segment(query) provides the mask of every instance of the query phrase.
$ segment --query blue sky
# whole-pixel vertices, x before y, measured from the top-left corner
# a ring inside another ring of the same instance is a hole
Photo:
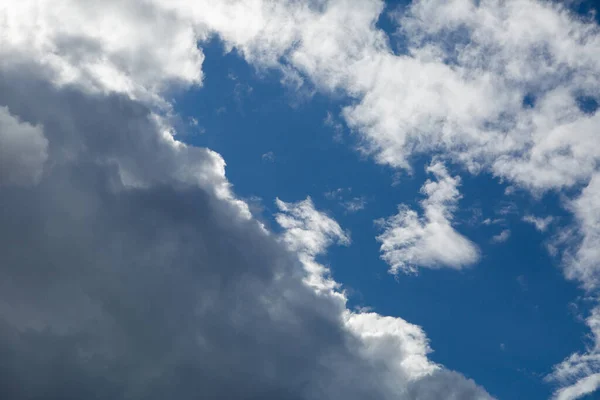
[[[526,194],[504,195],[506,185],[486,174],[475,177],[465,176],[458,220],[460,230],[480,246],[483,256],[477,265],[465,271],[423,271],[417,276],[391,276],[386,265],[378,256],[379,246],[375,239],[378,232],[375,220],[395,213],[398,203],[413,205],[420,199],[419,188],[426,178],[424,168],[428,158],[416,159],[413,175],[398,175],[391,169],[373,164],[354,149],[356,140],[345,126],[340,138],[326,121],[328,113],[336,115],[344,101],[315,94],[308,100],[281,87],[276,73],[258,73],[234,53],[225,53],[221,43],[214,41],[205,50],[205,85],[175,100],[184,119],[196,118],[199,126],[191,126],[185,141],[219,151],[227,161],[227,172],[237,194],[255,201],[262,210],[262,216],[276,229],[272,216],[275,211],[274,199],[278,197],[285,201],[299,201],[310,195],[318,209],[324,210],[351,232],[352,244],[347,247],[333,247],[323,261],[331,267],[334,277],[349,290],[350,307],[370,307],[385,315],[399,316],[423,327],[431,340],[434,351],[431,358],[480,382],[493,394],[501,398],[546,398],[553,388],[542,380],[552,364],[579,349],[588,328],[576,318],[589,305],[576,299],[581,295],[576,286],[563,278],[555,259],[548,255],[543,242],[548,238],[522,219],[525,213],[569,217],[553,195],[534,200]],[[361,196],[366,200],[365,209],[349,213],[341,203]],[[489,241],[506,228],[511,229],[511,237],[504,243],[494,244]],[[499,225],[482,225],[483,220],[500,218],[507,220]],[[329,200],[325,194],[342,188],[340,199]],[[504,217],[498,211],[510,204],[516,208]],[[572,303],[584,309],[574,311]],[[272,152],[272,160],[262,156]],[[482,215],[472,215],[478,209]]]
[[[564,280],[556,258],[549,255],[545,246],[552,232],[541,233],[522,219],[524,215],[551,215],[561,218],[560,224],[567,225],[572,217],[562,208],[560,198],[551,193],[535,199],[522,191],[507,196],[504,191],[509,185],[485,173],[476,176],[464,175],[457,224],[459,230],[479,246],[483,255],[477,265],[464,271],[421,271],[418,276],[392,276],[387,273],[387,264],[378,258],[379,246],[375,238],[380,230],[373,221],[395,213],[399,203],[418,207],[420,185],[428,178],[424,169],[429,160],[426,155],[413,160],[414,171],[408,175],[374,164],[358,151],[356,136],[337,116],[348,99],[321,95],[307,88],[298,94],[282,86],[278,72],[256,70],[234,52],[226,52],[220,40],[211,40],[204,50],[206,57],[204,64],[205,80],[203,87],[176,98],[177,109],[185,120],[195,118],[199,124],[187,127],[186,142],[216,150],[227,160],[227,173],[236,193],[252,202],[274,230],[278,228],[271,217],[276,211],[273,199],[278,197],[285,201],[299,201],[310,195],[318,209],[324,210],[351,232],[352,244],[347,247],[333,247],[322,261],[329,265],[335,279],[348,290],[350,307],[369,307],[385,315],[399,316],[424,328],[435,350],[430,359],[463,373],[481,383],[497,398],[547,398],[554,388],[542,380],[555,362],[580,349],[588,329],[580,319],[591,306],[582,300],[576,284]],[[364,209],[353,212],[347,211],[342,203],[355,198],[365,199]],[[491,243],[492,237],[510,229],[510,238],[504,243]],[[393,36],[386,14],[382,14],[380,26]],[[483,220],[503,218],[500,224],[484,225]],[[580,4],[580,11],[595,7],[588,2]],[[513,206],[509,214],[502,214],[501,209]],[[393,11],[397,5],[392,2],[387,7]],[[332,200],[332,191],[341,190]]]
[[[88,398],[93,393],[117,399],[194,398],[322,400],[336,399],[459,400],[522,399],[576,400],[600,398],[600,123],[600,33],[597,1],[351,0],[281,1],[146,1],[80,3],[75,0],[26,1],[0,11],[0,38],[0,138],[0,368],[11,378],[0,381],[0,398]]]

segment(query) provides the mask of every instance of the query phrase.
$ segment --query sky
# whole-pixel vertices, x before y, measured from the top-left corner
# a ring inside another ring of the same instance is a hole
[[[488,0],[416,1],[344,0],[195,0],[27,1],[0,3],[0,369],[0,397],[15,399],[94,398],[141,399],[179,398],[324,400],[329,399],[435,400],[541,399],[564,400],[600,398],[600,50],[599,3],[592,1]]]

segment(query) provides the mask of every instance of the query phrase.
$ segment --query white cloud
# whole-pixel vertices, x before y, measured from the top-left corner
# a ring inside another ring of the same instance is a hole
[[[48,142],[44,136],[43,127],[19,121],[19,119],[11,114],[7,107],[0,107],[0,186],[4,184],[17,184],[26,185],[33,184],[39,181],[43,170],[44,164],[47,158]]]
[[[274,162],[275,160],[275,156],[273,152],[271,151],[264,153],[261,157],[264,162]]]
[[[421,189],[422,193],[428,197],[420,202],[424,214],[420,217],[416,212],[403,205],[399,206],[399,213],[380,222],[385,231],[377,238],[381,243],[382,258],[390,265],[390,272],[394,274],[399,272],[410,273],[415,273],[419,267],[432,268],[448,268],[461,269],[478,261],[480,252],[474,244],[455,230],[452,225],[453,213],[461,196],[458,190],[460,183],[460,177],[451,177],[442,162],[435,162],[427,167],[427,171],[435,176],[436,181],[427,180]]]
[[[559,233],[557,242],[566,248],[563,253],[564,275],[569,279],[578,281],[589,294],[596,294],[600,283],[600,174],[595,174],[589,183],[582,191],[578,198],[570,202],[569,207],[576,217],[578,229],[565,229]],[[574,353],[555,367],[553,372],[548,378],[561,384],[561,388],[555,392],[554,399],[559,400],[570,400],[577,399],[595,391],[600,387],[600,307],[596,306],[592,311],[586,322],[591,331],[592,345],[583,353]]]
[[[344,309],[343,320],[347,329],[361,341],[361,353],[368,362],[382,365],[381,374],[385,386],[389,388],[394,395],[401,398],[434,400],[440,398],[441,394],[437,389],[443,387],[445,398],[476,399],[492,399],[471,381],[430,361],[427,356],[431,351],[425,332],[419,327],[397,317],[383,316],[369,310],[354,312],[346,308],[347,298],[341,287],[331,276],[329,269],[316,261],[315,257],[324,254],[329,246],[335,243],[349,245],[349,236],[342,229],[337,222],[323,212],[316,210],[311,199],[307,199],[296,203],[287,203],[277,199],[276,203],[281,212],[275,216],[277,221],[284,229],[282,239],[290,249],[296,252],[307,273],[306,283],[322,294],[326,293],[336,298]]]
[[[349,200],[345,201],[341,203],[345,210],[349,213],[355,213],[365,208],[367,204],[367,202],[366,197],[363,196],[359,197],[355,197]]]
[[[280,212],[275,215],[275,219],[280,226],[285,229],[282,240],[290,250],[297,253],[308,274],[305,280],[309,285],[318,291],[338,295],[335,291],[339,286],[330,276],[329,269],[315,261],[315,257],[324,254],[327,248],[333,244],[350,245],[350,234],[342,230],[338,223],[324,213],[316,210],[311,198],[307,196],[306,200],[296,203],[287,203],[276,198],[276,204]]]
[[[570,279],[578,280],[588,290],[592,290],[597,288],[600,283],[600,174],[596,174],[591,180],[589,184],[584,188],[579,197],[570,203],[570,207],[575,215],[579,227],[578,231],[581,237],[581,239],[578,244],[568,248],[564,254],[565,274]],[[573,251],[572,247],[576,247]]]
[[[276,214],[276,220],[286,231],[283,239],[290,248],[294,251],[301,252],[313,257],[324,252],[326,248],[335,242],[346,245],[350,244],[350,238],[348,233],[343,231],[337,222],[323,213],[315,210],[312,200],[309,196],[306,200],[298,203],[287,203],[277,199],[276,203],[281,213]]]
[[[365,208],[368,202],[366,196],[357,196],[351,197],[352,188],[338,188],[324,193],[324,197],[328,200],[333,201],[337,201],[340,206],[348,213],[355,213]]]
[[[558,2],[527,0],[510,1],[426,0],[411,3],[397,18],[401,36],[407,47],[406,54],[394,55],[384,35],[375,24],[384,5],[380,0],[323,0],[306,5],[295,2],[238,1],[225,4],[210,1],[198,5],[194,18],[219,34],[229,46],[237,48],[249,62],[262,68],[279,67],[287,75],[302,76],[295,82],[310,82],[324,92],[345,93],[354,101],[341,112],[347,124],[362,137],[362,151],[372,155],[377,162],[399,168],[410,169],[409,159],[413,154],[437,152],[475,173],[485,170],[507,181],[513,187],[525,188],[537,195],[548,190],[559,190],[589,181],[596,170],[600,157],[600,146],[596,136],[600,120],[600,113],[581,110],[578,104],[579,96],[596,96],[600,89],[600,34],[597,25],[572,14]],[[583,242],[565,256],[566,274],[581,281],[584,287],[594,286],[593,265],[599,261],[591,245],[596,239],[583,224]],[[424,226],[414,211],[404,209],[398,216],[400,224],[410,224],[417,230]],[[454,231],[444,225],[451,236]]]
[[[553,399],[558,400],[572,400],[579,399],[596,391],[600,386],[600,372],[595,374],[587,375],[572,385],[564,387],[557,391],[554,395]]]
[[[592,311],[591,315],[586,319],[586,323],[591,330],[593,343],[584,354],[576,353],[570,356],[561,363],[555,366],[552,374],[547,377],[548,380],[557,382],[562,386],[554,392],[553,400],[573,400],[578,399],[597,390],[600,386],[600,308],[596,307]]]
[[[350,192],[351,188],[346,189],[342,188],[337,188],[337,189],[329,191],[324,193],[325,198],[329,200],[339,200],[343,197],[343,193],[346,191]]]
[[[491,240],[493,242],[491,243],[496,243],[496,244],[505,242],[510,238],[511,232],[510,230],[506,229],[505,228],[502,232],[497,235],[493,236]]]
[[[126,93],[134,97],[164,102],[155,94],[170,84],[200,84],[202,77],[201,67],[204,57],[195,42],[207,36],[202,29],[159,8],[151,2],[109,0],[98,3],[91,7],[89,3],[69,0],[26,0],[17,2],[1,9],[0,28],[3,34],[0,40],[0,53],[5,67],[34,61],[42,64],[54,84],[61,85],[77,84],[91,92],[114,92]]]
[[[505,220],[500,218],[501,219],[495,219],[487,218],[481,222],[484,225],[493,225],[503,223],[505,222]]]
[[[541,217],[536,217],[532,215],[526,215],[523,217],[523,221],[526,222],[533,224],[537,230],[541,232],[545,232],[548,227],[554,220],[553,216],[548,216],[543,218]]]

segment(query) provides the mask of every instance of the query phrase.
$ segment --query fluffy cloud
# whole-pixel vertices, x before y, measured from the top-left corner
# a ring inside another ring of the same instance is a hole
[[[294,2],[236,1],[225,3],[206,0],[193,5],[182,1],[170,2],[167,6],[220,36],[232,48],[236,48],[250,62],[260,67],[273,67],[311,82],[324,91],[343,91],[357,102],[345,108],[343,115],[349,125],[359,131],[364,138],[363,149],[374,155],[379,162],[410,169],[408,158],[416,152],[440,151],[474,171],[485,169],[533,190],[565,187],[589,179],[599,155],[596,146],[588,146],[598,122],[598,115],[580,107],[581,100],[597,93],[600,83],[595,72],[599,70],[600,40],[596,26],[573,16],[565,9],[553,3],[523,0],[509,2],[460,0],[451,1],[427,0],[412,3],[397,19],[407,54],[394,55],[384,33],[374,26],[384,6],[379,0],[350,1],[346,0],[315,1],[307,4]],[[452,45],[443,39],[450,36],[456,39]]]
[[[428,197],[420,202],[423,209],[423,215],[419,216],[416,212],[401,204],[398,214],[378,222],[384,227],[384,232],[377,238],[381,243],[382,258],[390,265],[390,272],[395,274],[399,272],[410,273],[415,273],[419,267],[431,268],[436,269],[445,267],[459,269],[474,263],[479,259],[479,252],[476,246],[452,227],[453,213],[461,196],[458,190],[460,183],[460,177],[451,177],[442,162],[435,162],[427,167],[427,171],[435,176],[436,181],[428,180],[421,189],[422,194]]]
[[[395,398],[434,400],[442,397],[452,399],[489,399],[488,395],[472,381],[429,361],[426,355],[431,351],[427,337],[421,328],[397,317],[382,316],[374,312],[355,312],[345,309],[343,313],[343,321],[347,330],[360,339],[362,345],[360,351],[364,358],[382,366],[380,373],[386,387],[392,388]],[[332,278],[330,270],[316,260],[316,256],[323,255],[332,243],[349,244],[349,238],[336,221],[324,213],[315,209],[311,198],[295,203],[287,203],[278,199],[276,203],[281,212],[276,215],[276,220],[285,230],[281,238],[288,248],[296,252],[307,273],[306,282],[320,294],[329,294],[345,307],[347,299],[339,284]]]
[[[384,6],[381,1],[321,0],[302,5],[296,2],[236,1],[224,5],[209,1],[198,4],[194,17],[196,23],[216,32],[232,48],[236,48],[250,62],[258,67],[279,68],[289,82],[308,81],[324,92],[346,93],[352,101],[341,113],[347,124],[361,135],[363,151],[372,155],[377,162],[399,168],[411,169],[410,159],[414,154],[439,153],[475,173],[484,170],[537,194],[588,183],[596,172],[600,154],[596,133],[600,124],[600,114],[596,109],[600,87],[600,31],[594,21],[574,15],[558,2],[527,0],[502,1],[492,0],[426,0],[413,2],[396,15],[398,35],[390,40],[402,40],[403,54],[395,54],[386,37],[375,25]],[[570,244],[565,256],[565,273],[588,288],[595,286],[595,266],[600,260],[589,244],[595,241],[594,235],[584,223],[576,233],[582,242]],[[413,213],[406,221],[420,228],[418,217]],[[399,216],[410,215],[410,210],[402,210]],[[433,253],[425,259],[440,258]]]
[[[170,105],[161,95],[166,88],[200,84],[203,55],[196,42],[215,34],[258,68],[280,68],[283,82],[299,85],[305,80],[324,92],[345,93],[352,102],[341,112],[347,124],[361,135],[362,150],[381,163],[409,170],[412,154],[437,152],[474,172],[485,170],[537,193],[592,182],[573,206],[581,241],[570,245],[564,255],[566,274],[588,288],[596,288],[598,256],[594,249],[598,211],[591,197],[600,151],[596,138],[600,115],[591,105],[600,89],[600,35],[596,25],[575,17],[557,3],[528,0],[511,1],[425,0],[414,3],[397,15],[399,34],[405,44],[406,54],[394,54],[385,34],[375,26],[384,4],[377,0],[262,1],[176,0],[83,2],[61,1],[20,1],[0,9],[0,77],[3,126],[18,126],[38,139],[27,148],[35,161],[21,171],[30,171],[17,178],[2,176],[3,181],[39,182],[38,186],[26,188],[12,206],[31,207],[30,221],[37,230],[42,217],[30,203],[39,197],[50,200],[41,209],[53,216],[65,214],[74,220],[50,235],[66,246],[65,232],[87,222],[92,209],[105,210],[106,202],[123,207],[116,193],[127,194],[172,187],[177,191],[191,186],[207,192],[210,199],[227,204],[249,220],[248,208],[232,195],[224,175],[224,160],[210,150],[191,148],[174,139],[168,121]],[[400,224],[410,224],[418,233],[428,226],[427,209],[423,218],[411,210],[400,211]],[[441,218],[442,235],[460,244],[474,260],[473,246]],[[411,253],[413,258],[437,265],[450,260],[430,246],[431,254]],[[18,218],[29,214],[14,211],[12,225],[27,228]],[[80,254],[70,254],[90,268],[94,263]],[[163,208],[139,219],[151,220],[167,210]],[[100,252],[93,237],[82,246]],[[116,224],[106,228],[106,235],[125,229]],[[90,185],[93,180],[101,181],[104,192]],[[29,236],[12,236],[4,231],[3,237],[26,240]],[[63,264],[49,257],[51,268]],[[579,386],[589,388],[590,378]]]
[[[224,160],[212,150],[189,146],[177,140],[169,119],[172,110],[163,93],[179,86],[200,83],[202,54],[195,46],[203,28],[156,2],[63,2],[25,1],[2,8],[0,48],[0,164],[2,168],[0,222],[0,397],[13,399],[78,398],[155,399],[201,397],[216,399],[438,399],[441,393],[455,399],[491,399],[484,390],[462,376],[429,362],[427,338],[420,328],[397,318],[349,312],[336,284],[322,291],[305,282],[318,275],[305,267],[334,242],[348,243],[348,236],[335,221],[316,211],[310,200],[299,203],[278,202],[281,212],[277,217],[285,232],[279,237],[267,231],[250,215],[247,205],[235,197],[226,178]],[[318,276],[327,276],[322,265]]]
[[[113,92],[126,93],[132,97],[164,103],[157,93],[169,85],[180,84],[185,85],[201,83],[203,54],[196,45],[197,40],[205,37],[205,32],[186,21],[164,11],[152,2],[111,0],[91,3],[68,0],[26,0],[0,8],[0,29],[3,33],[0,37],[0,54],[4,66],[34,60],[44,67],[45,72],[55,85],[77,85],[90,92]]]

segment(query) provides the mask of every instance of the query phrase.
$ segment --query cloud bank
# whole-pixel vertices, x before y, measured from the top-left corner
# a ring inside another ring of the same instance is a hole
[[[0,154],[0,247],[0,397],[14,399],[81,398],[147,399],[178,398],[245,399],[439,399],[491,399],[485,390],[463,376],[428,361],[429,345],[422,329],[401,319],[346,310],[345,297],[324,266],[309,268],[331,243],[347,243],[348,236],[335,221],[314,209],[310,199],[300,203],[277,202],[283,234],[275,235],[253,218],[246,204],[235,196],[225,175],[225,161],[218,153],[178,141],[171,120],[176,114],[166,95],[171,91],[201,84],[203,54],[196,44],[214,29],[203,25],[194,10],[184,16],[178,2],[82,2],[20,1],[0,10]],[[204,14],[214,25],[224,21],[235,29],[266,19],[249,20],[246,15],[236,28],[229,18],[258,4],[208,2]],[[328,278],[332,283],[318,288]]]

